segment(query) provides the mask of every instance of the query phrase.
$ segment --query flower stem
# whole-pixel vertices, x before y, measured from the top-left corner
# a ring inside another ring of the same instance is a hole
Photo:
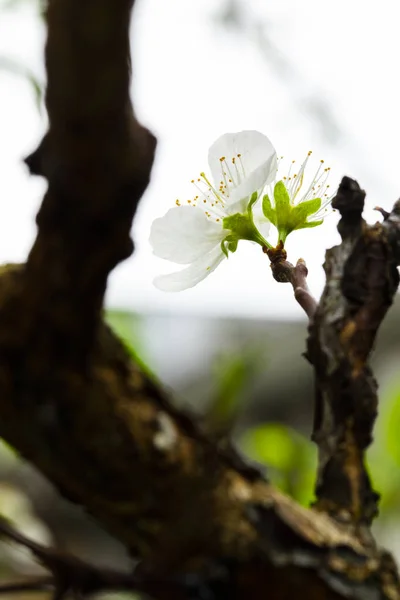
[[[260,234],[259,233],[260,242],[263,248],[271,249],[274,247]]]

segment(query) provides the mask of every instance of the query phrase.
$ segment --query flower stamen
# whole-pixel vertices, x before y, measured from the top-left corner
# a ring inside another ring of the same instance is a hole
[[[239,158],[240,164],[242,168],[243,176],[243,178],[246,178],[246,175],[244,165],[242,160],[242,156],[239,152],[239,154],[237,154],[237,158]]]
[[[212,192],[216,199],[221,201],[223,204],[223,200],[222,198],[218,193],[214,187],[210,182],[203,171],[200,174],[201,177],[205,182],[208,186],[208,190]],[[203,193],[201,189],[199,188],[197,189],[199,189],[201,193]]]
[[[228,184],[230,180],[234,186],[238,185],[235,181],[230,169],[229,166],[228,162],[226,161],[226,157],[222,157],[220,158],[221,168],[222,174],[227,188],[229,191],[229,186]],[[229,178],[227,182],[226,175],[228,175]],[[240,183],[240,179],[239,182],[237,183]],[[226,171],[223,170],[226,169]],[[229,192],[228,195],[229,197]]]
[[[232,163],[234,164],[236,173],[237,175],[239,185],[241,183],[241,179],[239,170],[236,162],[236,158],[234,156],[232,159]]]

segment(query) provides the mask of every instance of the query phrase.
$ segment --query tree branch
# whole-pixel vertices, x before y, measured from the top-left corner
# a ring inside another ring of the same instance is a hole
[[[127,573],[105,568],[98,568],[75,557],[43,546],[31,540],[16,530],[4,520],[0,519],[0,535],[21,545],[30,550],[36,558],[52,575],[19,582],[0,584],[0,594],[27,591],[53,590],[53,598],[63,599],[71,593],[77,598],[104,591],[124,591],[139,592],[150,594],[155,598],[162,600],[178,598],[185,592],[183,581],[173,580],[163,580],[157,581],[153,579],[149,581],[133,573]]]
[[[276,248],[265,248],[264,251],[268,256],[271,262],[271,268],[274,279],[281,283],[290,283],[293,288],[295,299],[303,309],[310,320],[313,318],[317,308],[317,302],[312,295],[309,289],[307,282],[308,269],[304,260],[300,258],[297,262],[295,266],[287,260],[287,254],[281,241]]]
[[[0,594],[5,594],[40,591],[46,591],[52,588],[53,584],[53,578],[48,576],[41,577],[30,579],[25,581],[0,583]]]
[[[78,1],[50,0],[47,12],[48,34],[45,54],[48,79],[46,102],[50,127],[40,146],[26,161],[32,172],[44,176],[48,181],[48,189],[37,217],[38,235],[27,261],[23,283],[25,294],[30,297],[30,307],[22,323],[19,318],[15,324],[22,336],[34,338],[40,330],[39,338],[35,341],[39,355],[53,356],[52,360],[40,369],[51,371],[61,355],[65,361],[66,346],[74,345],[73,360],[83,363],[94,340],[101,317],[103,298],[109,274],[116,264],[130,255],[133,249],[130,230],[138,202],[149,181],[155,147],[155,137],[136,120],[129,97],[130,75],[129,26],[133,0],[119,0],[118,7],[109,0],[87,0],[83,3]]]
[[[370,226],[361,218],[365,195],[356,182],[345,176],[332,203],[340,212],[342,217],[338,227],[343,242],[327,252],[325,266],[327,280],[324,292],[310,330],[308,345],[308,356],[315,368],[316,380],[316,405],[313,437],[319,448],[319,469],[316,508],[353,525],[358,535],[369,537],[369,526],[377,511],[378,495],[373,491],[365,465],[365,452],[372,439],[372,431],[377,409],[377,385],[368,365],[368,358],[373,346],[378,329],[393,300],[399,281],[398,273],[400,229],[398,203],[384,222]]]
[[[132,0],[50,0],[47,18],[48,30],[46,61],[48,76],[47,106],[51,128],[36,152],[26,160],[32,171],[46,176],[49,186],[38,216],[38,235],[25,266],[6,266],[0,276],[0,434],[49,478],[67,498],[80,504],[142,561],[135,576],[147,582],[185,581],[183,597],[264,598],[266,594],[284,599],[297,595],[318,599],[365,598],[365,591],[390,600],[399,598],[399,583],[393,562],[366,539],[354,533],[353,523],[361,519],[351,504],[350,523],[339,523],[328,499],[337,507],[337,494],[327,465],[340,465],[346,470],[355,464],[342,459],[338,418],[345,413],[345,430],[355,438],[361,456],[371,412],[361,413],[361,389],[350,375],[360,365],[362,344],[357,334],[341,338],[335,328],[332,334],[347,349],[349,393],[336,395],[331,369],[326,370],[330,319],[353,297],[349,290],[341,292],[340,279],[328,276],[327,288],[315,318],[308,353],[316,368],[319,393],[316,434],[322,453],[317,510],[305,510],[273,488],[231,448],[221,448],[206,437],[194,419],[175,408],[163,390],[131,360],[125,348],[102,322],[102,304],[109,271],[133,250],[129,234],[136,207],[149,178],[155,145],[154,137],[136,121],[129,99],[129,18]],[[351,301],[355,332],[364,332],[369,344],[373,329],[359,325],[367,318],[377,328],[394,287],[363,263],[377,259],[372,240],[379,238],[378,249],[384,249],[393,284],[393,254],[400,237],[397,227],[382,225],[370,237],[362,235],[359,224],[337,252],[344,258],[343,282],[350,282],[346,269],[360,261],[371,293]],[[306,286],[304,265],[300,262],[287,277],[311,316],[315,308]],[[333,432],[328,428],[328,408],[336,415]],[[335,436],[328,448],[319,431]],[[59,587],[58,596],[75,580],[70,572],[64,587]],[[159,588],[148,593],[160,599],[164,592]],[[88,570],[80,563],[82,578]],[[194,584],[196,595],[187,590]]]

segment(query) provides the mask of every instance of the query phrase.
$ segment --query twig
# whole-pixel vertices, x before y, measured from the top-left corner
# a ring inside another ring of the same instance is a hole
[[[52,588],[54,584],[53,578],[49,576],[42,576],[44,577],[35,578],[23,581],[18,582],[2,583],[0,585],[0,595],[7,593],[13,593],[41,591],[45,591]]]
[[[295,299],[303,309],[311,321],[314,316],[318,305],[317,302],[310,292],[307,282],[308,269],[304,260],[300,258],[297,262],[295,266],[287,260],[287,254],[281,241],[277,247],[272,249],[264,248],[264,251],[268,256],[271,262],[271,269],[275,280],[282,283],[290,283],[293,287]]]
[[[383,216],[384,220],[387,220],[389,217],[391,213],[387,211],[381,207],[375,205],[374,210],[378,212]]]
[[[30,550],[41,564],[51,572],[52,576],[45,576],[19,582],[0,584],[0,594],[25,591],[53,590],[53,599],[61,600],[70,592],[77,598],[83,598],[93,593],[103,591],[120,591],[145,592],[158,599],[169,598],[172,590],[178,591],[182,584],[175,580],[162,580],[158,581],[154,578],[147,579],[134,573],[121,572],[105,568],[98,568],[83,561],[69,554],[59,552],[54,549],[45,547],[31,540],[15,529],[8,522],[0,518],[0,535],[9,539]]]

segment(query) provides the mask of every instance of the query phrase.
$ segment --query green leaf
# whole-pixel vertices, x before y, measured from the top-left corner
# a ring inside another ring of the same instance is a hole
[[[270,199],[268,195],[264,195],[262,203],[262,209],[265,216],[272,224],[276,226],[277,224],[276,212],[274,208],[272,207]]]
[[[234,234],[230,234],[224,238],[221,243],[221,247],[222,251],[228,259],[228,252],[232,252],[232,253],[236,252],[236,251],[238,244],[238,239]]]
[[[274,198],[277,224],[276,225],[279,235],[279,240],[285,242],[287,236],[293,229],[291,222],[291,217],[293,210],[290,200],[290,197],[283,181],[278,181],[275,186],[274,191]]]
[[[236,214],[223,218],[223,227],[232,231],[233,239],[238,240],[243,239],[253,241],[263,246],[268,245],[266,241],[255,226],[253,220],[252,215],[237,213]]]
[[[227,239],[226,237],[223,241],[222,239],[220,246],[222,251],[226,257],[227,259],[228,257],[228,251],[226,239]]]
[[[292,210],[289,194],[283,181],[278,181],[275,186],[274,191],[275,211],[276,209],[278,228],[282,223],[282,226],[286,227],[286,224],[289,222]]]
[[[294,228],[296,229],[296,230],[304,228],[311,228],[316,227],[322,224],[323,222],[323,218],[322,220],[307,222],[304,223]]]
[[[252,215],[252,208],[258,198],[258,194],[256,190],[252,195],[249,202],[247,209],[249,214]]]
[[[230,230],[242,239],[253,239],[253,233],[250,220],[248,216],[240,213],[236,213],[236,214],[223,218],[223,227]]]
[[[310,200],[301,202],[301,203],[293,207],[291,219],[294,226],[293,229],[298,229],[302,227],[304,223],[306,223],[308,217],[313,215],[320,209],[321,205],[321,198],[315,198]]]
[[[321,224],[323,220],[314,221],[308,222],[308,218],[318,212],[322,202],[321,198],[315,198],[292,205],[288,191],[283,181],[280,181],[275,184],[274,193],[275,208],[271,207],[271,202],[268,195],[264,196],[263,201],[263,211],[265,216],[277,227],[280,241],[285,242],[286,238],[292,231],[304,228],[310,228],[315,227]]]
[[[239,240],[232,237],[233,239],[229,241],[227,246],[229,251],[233,253],[236,252]]]

